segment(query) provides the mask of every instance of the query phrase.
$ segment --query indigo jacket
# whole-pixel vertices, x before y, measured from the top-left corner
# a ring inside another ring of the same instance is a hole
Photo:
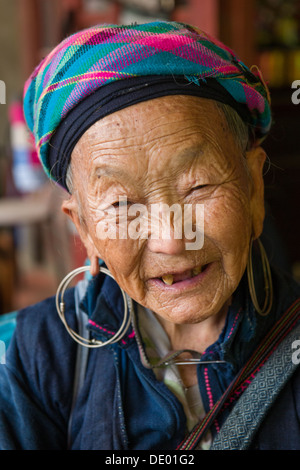
[[[56,311],[54,297],[20,311],[15,332],[7,352],[6,364],[0,365],[0,450],[30,450],[78,449],[85,450],[174,450],[186,434],[186,421],[182,405],[165,384],[157,380],[152,370],[142,365],[136,339],[136,332],[130,327],[125,337],[117,343],[90,350],[84,381],[76,402],[72,404],[77,345],[67,332]],[[294,281],[274,271],[273,275],[274,291],[274,308],[267,317],[257,316],[248,295],[247,280],[243,278],[228,313],[226,324],[217,342],[206,351],[202,359],[224,359],[226,363],[207,366],[204,378],[203,366],[198,365],[198,381],[204,405],[208,412],[212,400],[216,401],[225,390],[235,375],[275,321],[300,295],[300,288]],[[300,449],[300,374],[298,368],[279,395],[268,414],[257,430],[250,448],[255,449]],[[95,337],[105,340],[118,330],[123,313],[123,301],[118,287],[112,279],[101,274],[89,281],[89,287],[81,305],[89,315],[88,328]],[[73,329],[77,329],[75,309],[74,288],[65,292],[66,320]],[[218,428],[226,418],[226,413],[218,419]],[[213,435],[218,429],[211,428]]]

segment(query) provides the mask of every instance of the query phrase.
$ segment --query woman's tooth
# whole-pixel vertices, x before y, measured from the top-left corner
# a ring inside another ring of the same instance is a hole
[[[193,276],[195,276],[201,273],[202,272],[202,268],[200,265],[199,267],[195,267],[192,271]]]
[[[163,276],[162,275],[162,279],[164,283],[168,285],[172,285],[174,279],[172,274],[167,274]]]
[[[174,282],[174,276],[171,274],[167,274],[163,276],[162,275],[162,279],[164,283],[168,285],[172,285]],[[202,272],[202,268],[200,265],[199,267],[195,267],[192,271],[190,275],[192,277],[193,277],[201,273]]]

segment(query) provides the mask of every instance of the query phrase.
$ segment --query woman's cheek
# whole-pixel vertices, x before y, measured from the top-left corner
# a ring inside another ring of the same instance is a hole
[[[223,253],[243,252],[245,248],[245,243],[251,230],[251,224],[249,204],[242,192],[231,191],[220,195],[207,202],[204,209],[205,216],[204,221],[204,230],[205,236],[212,240],[216,244]]]
[[[115,240],[117,237],[117,230],[115,217],[111,215],[99,214],[99,211],[97,215],[95,218],[95,235],[98,240]]]
[[[133,240],[129,238],[125,237],[123,239],[119,237],[118,228],[116,229],[112,220],[106,218],[97,222],[94,237],[94,242],[99,254],[114,276],[120,277],[129,278],[138,266],[139,248],[139,244],[138,240]]]

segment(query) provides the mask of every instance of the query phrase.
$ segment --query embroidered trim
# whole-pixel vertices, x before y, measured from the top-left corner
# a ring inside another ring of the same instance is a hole
[[[213,397],[211,391],[211,389],[208,376],[208,370],[206,367],[204,370],[204,378],[206,386],[207,393],[209,400],[209,405],[210,409],[213,408],[214,403],[213,402]]]
[[[229,333],[227,337],[227,341],[229,339],[232,334],[234,330],[238,319],[240,315],[242,309],[240,309],[237,313],[235,319],[234,318],[233,324]]]
[[[204,378],[206,386],[207,393],[209,400],[209,405],[210,409],[212,409],[214,405],[213,396],[211,391],[211,387],[209,381],[208,370],[206,367],[204,370]],[[215,420],[214,423],[215,427],[218,433],[220,430],[220,428],[217,420]]]
[[[110,331],[94,322],[94,321],[90,319],[89,318],[88,323],[94,327],[95,327],[112,336],[114,336],[116,332]],[[128,343],[123,339],[120,341],[125,345]],[[134,334],[133,335],[134,337]]]

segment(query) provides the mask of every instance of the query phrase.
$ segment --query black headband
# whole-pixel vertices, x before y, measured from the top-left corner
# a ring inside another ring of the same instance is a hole
[[[50,141],[49,162],[49,167],[55,180],[66,189],[66,176],[72,152],[76,144],[87,129],[100,119],[115,112],[137,103],[168,95],[191,95],[211,99],[229,105],[237,111],[243,121],[249,122],[249,112],[246,106],[235,101],[229,93],[214,79],[208,79],[197,84],[189,81],[183,77],[146,76],[126,79],[110,83],[98,89],[75,106],[60,124]]]

